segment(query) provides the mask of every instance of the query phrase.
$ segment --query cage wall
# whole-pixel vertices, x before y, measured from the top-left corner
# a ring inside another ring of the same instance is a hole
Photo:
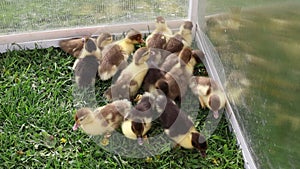
[[[237,136],[246,160],[245,168],[253,168],[256,164],[269,167],[276,166],[276,159],[282,163],[277,165],[283,168],[286,160],[288,166],[297,166],[295,159],[299,155],[290,148],[285,151],[282,144],[272,142],[275,138],[279,139],[283,136],[286,140],[290,137],[295,141],[300,138],[279,133],[274,129],[270,129],[273,125],[280,124],[286,125],[287,121],[294,124],[287,129],[293,128],[291,134],[299,131],[297,124],[298,116],[286,114],[282,123],[280,115],[267,114],[273,118],[267,120],[265,116],[256,115],[267,111],[268,107],[266,102],[275,100],[267,99],[263,94],[265,89],[255,94],[262,97],[254,98],[249,98],[244,91],[258,91],[259,87],[254,85],[256,78],[249,75],[247,64],[259,65],[263,68],[267,67],[262,56],[257,57],[252,53],[239,53],[241,49],[249,47],[248,42],[270,42],[266,39],[255,39],[255,36],[244,39],[240,36],[248,34],[250,29],[259,29],[261,25],[255,24],[249,14],[259,13],[258,17],[268,17],[263,13],[268,10],[271,14],[271,21],[281,25],[282,31],[286,28],[290,28],[290,23],[285,22],[286,16],[273,14],[272,11],[279,10],[273,2],[263,1],[233,1],[229,3],[209,0],[205,1],[186,0],[166,1],[136,1],[132,0],[94,1],[78,1],[66,2],[37,0],[39,1],[1,1],[0,7],[4,14],[1,20],[1,28],[0,45],[3,50],[13,43],[16,42],[30,48],[34,48],[36,42],[44,47],[57,46],[57,42],[62,39],[77,36],[96,34],[102,31],[107,31],[113,33],[121,33],[131,26],[146,32],[153,29],[155,17],[159,15],[165,16],[171,28],[177,28],[183,20],[189,19],[198,24],[195,30],[195,39],[199,48],[203,49],[209,57],[207,64],[210,75],[223,85],[228,94],[236,92],[240,94],[237,100],[230,94],[230,105],[227,106],[228,118],[233,126],[232,130]],[[291,4],[287,6],[290,15],[296,19],[288,22],[297,23],[298,14]],[[278,155],[279,150],[291,154],[288,159]],[[34,6],[38,3],[38,8],[25,9],[21,3]],[[261,110],[254,109],[262,100],[265,107]],[[221,46],[229,44],[233,41],[238,41],[240,46]],[[264,28],[272,29],[264,25],[270,20],[261,20]],[[16,8],[15,12],[11,13],[6,12],[8,8]],[[275,132],[266,138],[263,133],[268,133]],[[295,86],[291,86],[292,91],[298,90]],[[262,124],[263,128],[256,128],[258,124]],[[294,47],[299,43],[295,39]],[[295,67],[291,72],[298,72]],[[259,150],[265,146],[270,149],[265,149]],[[296,29],[300,25],[297,25],[291,29]],[[260,33],[265,35],[263,28]],[[285,37],[291,41],[292,37]],[[252,24],[246,25],[249,20]],[[257,12],[257,7],[262,10]],[[258,47],[252,47],[254,51]],[[255,160],[252,162],[252,154]],[[261,81],[260,85],[266,84]],[[292,102],[286,104],[296,104]],[[270,157],[275,159],[270,161]],[[268,142],[261,141],[266,139]],[[234,37],[235,33],[239,35]]]
[[[224,86],[226,90],[234,112],[250,151],[253,155],[255,162],[259,168],[297,168],[299,165],[299,147],[296,142],[300,142],[299,133],[299,116],[296,112],[299,110],[297,104],[300,100],[299,95],[296,94],[299,89],[299,69],[296,63],[299,63],[299,52],[298,48],[300,44],[298,30],[300,30],[299,20],[300,16],[299,10],[300,5],[298,1],[234,1],[230,3],[213,0],[208,2],[206,28],[206,33],[217,50],[224,68],[224,73],[218,73],[219,75],[224,74],[226,81]]]

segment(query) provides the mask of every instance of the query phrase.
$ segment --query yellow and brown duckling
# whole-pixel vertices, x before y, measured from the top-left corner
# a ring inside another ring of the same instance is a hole
[[[74,131],[78,129],[80,127],[86,134],[91,135],[101,135],[112,132],[113,131],[120,126],[120,125],[123,120],[124,115],[129,113],[130,111],[132,106],[130,101],[129,101],[125,99],[123,100],[118,100],[111,103],[98,108],[94,110],[94,111],[89,108],[82,108],[78,110],[77,111],[75,115],[75,123],[73,127]]]
[[[143,42],[142,35],[139,31],[132,29],[131,29],[127,34],[125,38],[114,43],[110,45],[105,46],[102,53],[103,57],[98,72],[101,79],[102,80],[107,80],[114,76],[118,70],[118,69],[122,69],[126,67],[127,65],[127,60],[129,56],[134,50],[135,49],[134,44],[138,44]]]
[[[225,107],[226,102],[226,98],[225,94],[214,80],[208,77],[198,76],[193,76],[190,80],[190,85],[189,85],[193,93],[197,96],[198,96],[202,108],[204,108],[208,107],[213,113],[214,118],[217,119],[219,116],[219,110]]]
[[[168,98],[169,97],[164,97],[161,95],[157,97],[156,102],[156,108],[158,112],[160,115],[159,120],[163,128],[166,135],[173,141],[177,144],[184,148],[189,149],[194,149],[198,150],[201,154],[202,157],[206,157],[207,144],[206,139],[201,133],[196,130],[192,121],[185,112],[181,111],[174,101]]]
[[[76,83],[80,88],[83,87],[88,87],[94,85],[95,81],[95,76],[96,78],[98,68],[100,64],[101,56],[101,52],[99,48],[98,48],[94,39],[92,38],[87,38],[84,43],[83,49],[82,49],[81,53],[74,63],[73,67],[75,74],[75,79]]]
[[[104,32],[102,33],[98,36],[96,40],[97,45],[101,51],[102,50],[103,50],[104,47],[112,43],[113,42],[113,38],[111,34],[107,32]]]
[[[180,58],[177,64],[173,66],[171,70],[164,75],[164,77],[158,80],[155,85],[157,89],[158,88],[161,89],[167,86],[168,88],[166,95],[173,100],[178,100],[180,101],[182,96],[184,95],[187,90],[187,85],[188,87],[189,80],[192,75],[193,72],[190,71],[188,65],[192,57],[192,50],[189,48],[185,48],[180,52],[179,57]]]
[[[100,35],[96,38],[86,36],[81,38],[74,38],[65,40],[61,40],[59,43],[60,48],[67,53],[70,54],[76,58],[78,58],[79,57],[84,46],[85,41],[90,38],[92,38],[96,40],[96,43],[99,49],[102,50],[104,46],[108,45],[108,44],[112,43],[112,35],[106,32],[102,33],[100,33]]]
[[[70,54],[76,58],[78,58],[80,54],[82,49],[83,49],[84,43],[88,37],[84,37],[80,38],[75,38],[63,40],[62,39],[59,43],[59,47],[64,51],[69,54]]]
[[[133,57],[133,61],[122,71],[120,75],[114,83],[105,93],[105,97],[109,100],[125,99],[130,99],[136,95],[141,86],[145,76],[148,70],[148,66],[147,61],[148,60],[150,56],[150,52],[148,48],[146,47],[141,47],[134,53]]]
[[[166,44],[164,49],[167,51],[169,51],[171,53],[179,53],[186,45],[186,43],[183,37],[179,34],[175,34],[174,36],[170,37],[167,43]]]
[[[155,29],[152,33],[152,34],[159,33],[159,32],[167,36],[171,36],[173,34],[171,29],[168,26],[164,17],[160,16],[159,15],[156,19],[155,25]],[[150,37],[151,39],[151,34]]]
[[[141,145],[144,143],[143,139],[146,135],[146,133],[150,130],[153,117],[153,113],[155,106],[155,98],[151,93],[145,92],[141,97],[141,98],[136,105],[130,112],[130,113],[125,116],[125,121],[122,123],[121,128],[124,135],[128,138],[133,139],[137,139],[138,144]]]
[[[154,48],[163,49],[165,46],[167,42],[167,38],[163,33],[159,32],[155,33],[154,33],[150,36],[152,37],[147,38],[146,41],[146,46],[149,48]]]
[[[193,23],[190,21],[186,21],[180,26],[180,30],[174,34],[178,34],[182,36],[182,38],[186,41],[184,41],[186,44],[186,46],[191,46],[192,42],[192,33]]]

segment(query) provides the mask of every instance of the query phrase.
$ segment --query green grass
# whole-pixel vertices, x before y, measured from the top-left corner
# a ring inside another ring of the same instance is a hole
[[[208,155],[206,159],[201,158],[198,152],[191,150],[186,150],[178,148],[174,149],[167,148],[162,154],[151,157],[140,158],[129,158],[120,156],[106,151],[97,145],[95,141],[81,131],[72,132],[72,126],[74,122],[73,115],[75,111],[72,92],[72,81],[73,73],[71,68],[75,59],[56,48],[10,51],[0,55],[0,112],[0,168],[181,168],[184,166],[186,168],[243,168],[243,163],[241,151],[237,148],[235,139],[233,135],[228,129],[228,125],[224,117],[218,125],[218,128],[208,140],[209,148],[207,152]],[[109,85],[109,81],[101,83],[97,83],[96,90],[98,99],[101,94]],[[201,111],[196,120],[197,129],[201,129],[203,119],[207,116],[207,111]],[[200,71],[205,69],[200,65]]]

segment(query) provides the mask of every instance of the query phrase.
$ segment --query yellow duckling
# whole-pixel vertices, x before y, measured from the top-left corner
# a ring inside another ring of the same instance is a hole
[[[182,36],[185,41],[184,41],[186,44],[186,46],[191,46],[192,42],[192,33],[193,23],[190,21],[186,21],[180,26],[180,30],[174,34],[178,34]]]

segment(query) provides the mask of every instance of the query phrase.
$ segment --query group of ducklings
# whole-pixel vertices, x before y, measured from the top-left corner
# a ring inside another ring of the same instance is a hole
[[[110,87],[105,91],[104,96],[110,103],[101,107],[94,109],[85,107],[78,110],[75,115],[75,123],[72,130],[77,130],[79,126],[86,133],[90,135],[104,135],[107,139],[111,132],[121,126],[122,131],[125,136],[131,139],[136,139],[138,144],[142,145],[153,120],[156,115],[166,135],[174,142],[182,147],[189,149],[197,149],[205,158],[207,146],[206,138],[200,132],[195,129],[193,122],[186,113],[180,109],[180,100],[185,94],[188,88],[199,98],[202,108],[207,107],[214,112],[214,117],[218,119],[218,110],[222,109],[225,105],[226,99],[224,94],[215,81],[208,77],[200,76],[193,76],[194,66],[202,61],[205,57],[204,53],[200,50],[194,50],[191,48],[193,23],[189,21],[185,21],[180,27],[178,32],[174,33],[168,26],[164,18],[160,16],[156,18],[155,29],[144,41],[140,32],[134,29],[129,30],[125,38],[114,42],[112,36],[108,33],[101,33],[97,38],[87,37],[64,40],[60,42],[60,47],[66,52],[76,57],[73,69],[75,73],[75,81],[78,86],[84,88],[95,84],[97,72],[101,80],[107,80],[113,78],[119,71],[119,74]],[[145,47],[140,47],[134,52],[136,44],[145,43]],[[133,52],[132,61],[128,64],[128,58]],[[137,94],[142,89],[145,93]],[[134,107],[132,102],[137,102]]]

